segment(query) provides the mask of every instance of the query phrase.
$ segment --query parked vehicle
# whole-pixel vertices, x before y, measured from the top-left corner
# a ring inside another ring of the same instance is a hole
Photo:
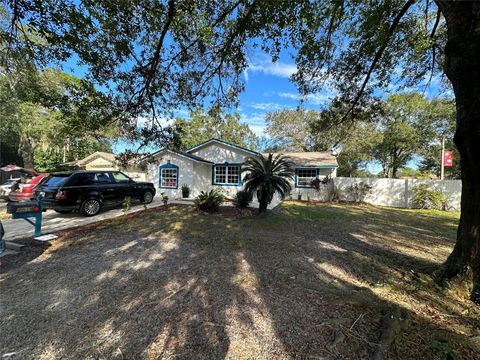
[[[14,192],[13,190],[9,193],[8,197],[10,201],[21,201],[30,200],[34,199],[34,189],[38,186],[42,179],[50,175],[47,173],[43,173],[36,176],[24,184],[19,184],[19,186]]]
[[[4,200],[8,200],[8,195],[11,191],[12,185],[17,182],[20,181],[20,178],[15,178],[13,179],[9,179],[1,185],[0,186],[0,198]]]
[[[103,206],[121,205],[124,199],[128,197],[139,200],[146,204],[151,203],[156,192],[153,183],[145,182],[136,182],[120,171],[73,171],[75,172],[56,173],[49,176],[36,188],[35,193],[43,196],[44,200],[45,208],[54,210],[60,213],[68,213],[74,211],[79,211],[85,216],[93,216],[99,213]]]

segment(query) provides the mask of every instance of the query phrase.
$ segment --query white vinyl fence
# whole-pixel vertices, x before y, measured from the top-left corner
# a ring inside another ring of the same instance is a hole
[[[440,191],[446,196],[449,210],[460,210],[461,184],[461,180],[428,180],[406,179],[368,178],[351,178],[337,177],[332,179],[334,184],[322,185],[319,192],[313,189],[296,189],[292,193],[292,197],[296,199],[300,193],[303,201],[309,199],[327,201],[331,199],[334,191],[340,200],[345,201],[352,201],[350,192],[347,190],[349,186],[363,182],[371,186],[372,190],[365,196],[364,201],[370,204],[402,208],[412,208],[412,188],[422,184],[426,184],[431,188]]]

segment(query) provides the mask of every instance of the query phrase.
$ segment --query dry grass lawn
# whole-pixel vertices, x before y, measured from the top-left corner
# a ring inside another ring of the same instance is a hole
[[[458,218],[458,213],[404,210],[367,206],[338,205],[286,202],[271,214],[261,218],[233,209],[224,209],[221,215],[203,214],[188,206],[170,206],[168,210],[151,210],[65,232],[47,248],[30,245],[23,254],[4,260],[0,284],[0,355],[15,352],[11,358],[60,359],[178,359],[288,359],[292,358],[361,359],[478,359],[480,348],[480,309],[466,300],[466,290],[459,285],[447,290],[436,287],[428,274],[443,261],[452,249]]]

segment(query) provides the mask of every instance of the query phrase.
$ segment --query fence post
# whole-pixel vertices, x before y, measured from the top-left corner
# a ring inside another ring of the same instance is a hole
[[[409,179],[405,179],[405,185],[404,189],[405,193],[404,194],[405,204],[405,208],[409,208]]]

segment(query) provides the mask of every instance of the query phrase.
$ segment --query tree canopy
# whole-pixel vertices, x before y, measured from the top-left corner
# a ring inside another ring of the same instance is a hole
[[[142,1],[96,2],[73,1],[61,2],[42,0],[31,4],[29,1],[13,2],[7,8],[11,19],[2,29],[4,46],[10,49],[26,51],[39,63],[48,63],[54,59],[62,61],[75,54],[88,69],[88,78],[112,91],[118,103],[122,104],[121,123],[132,137],[141,136],[157,139],[162,126],[160,117],[182,107],[193,109],[203,105],[206,98],[213,107],[233,105],[244,85],[241,75],[248,65],[247,50],[251,47],[259,47],[277,60],[282,48],[291,46],[299,70],[293,77],[303,94],[316,91],[326,84],[336,89],[344,103],[369,102],[366,96],[400,78],[414,82],[424,79],[430,70],[437,70],[441,59],[441,49],[445,39],[444,22],[437,19],[437,10],[433,4],[421,2],[395,0],[371,3],[356,0],[346,1],[265,1],[245,0],[217,2],[203,1],[194,2],[169,0],[146,4]],[[45,35],[46,43],[31,41],[32,33]],[[137,122],[140,118],[150,131],[138,129]],[[394,67],[399,63],[404,64],[402,74]],[[171,133],[167,130],[161,139],[170,139]],[[349,106],[344,109],[350,113],[354,108]],[[64,19],[68,19],[68,26],[64,26]]]
[[[247,124],[241,124],[239,121],[241,117],[237,114],[226,114],[220,111],[213,114],[206,114],[199,110],[191,112],[191,118],[187,119],[177,118],[174,123],[175,130],[178,134],[181,149],[184,150],[192,147],[211,138],[218,138],[237,145],[253,149],[256,149],[256,137]]]
[[[443,136],[451,143],[453,138],[451,129],[454,124],[455,107],[451,100],[438,98],[430,101],[423,95],[418,93],[393,94],[383,101],[378,101],[375,107],[363,112],[357,111],[355,121],[351,123],[338,123],[343,114],[335,104],[321,111],[298,109],[287,109],[266,114],[267,132],[283,151],[330,151],[335,145],[340,143],[342,149],[338,156],[339,167],[338,176],[362,176],[366,174],[366,166],[370,163],[375,162],[381,165],[383,177],[397,177],[399,169],[403,168],[415,157],[420,159],[421,170],[433,172],[440,176],[441,151],[438,147]],[[457,177],[454,171],[449,171],[449,177]]]
[[[2,148],[10,148],[18,153],[19,157],[13,156],[2,158],[2,162],[18,161],[22,165],[28,168],[34,168],[34,163],[39,166],[38,170],[51,170],[60,164],[72,160],[76,160],[89,154],[92,149],[109,149],[107,138],[117,137],[117,133],[113,126],[109,113],[111,109],[107,97],[95,90],[92,84],[52,68],[48,68],[42,71],[37,71],[31,66],[28,71],[22,70],[0,76],[0,118],[2,125],[0,132],[1,137],[8,140],[2,143]]]

